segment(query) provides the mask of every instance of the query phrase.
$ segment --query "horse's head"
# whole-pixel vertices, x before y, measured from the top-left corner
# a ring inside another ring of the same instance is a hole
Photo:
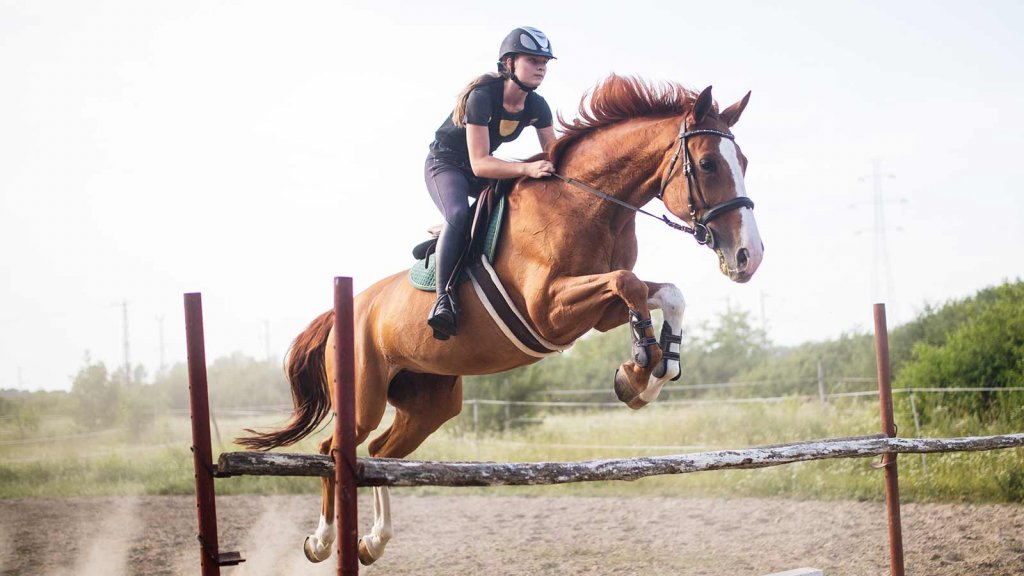
[[[750,92],[741,100],[721,112],[715,111],[710,86],[700,93],[690,111],[686,112],[678,137],[675,153],[665,169],[662,187],[662,198],[667,209],[678,217],[691,223],[698,241],[705,243],[718,254],[721,271],[735,282],[747,282],[759,266],[763,253],[763,246],[753,214],[753,202],[747,197],[744,182],[747,160],[734,140],[729,129],[737,122],[749,99]]]

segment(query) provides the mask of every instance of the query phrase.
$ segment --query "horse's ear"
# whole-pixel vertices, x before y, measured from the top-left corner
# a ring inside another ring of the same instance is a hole
[[[722,112],[721,111],[720,116],[726,123],[730,127],[736,124],[747,104],[749,100],[751,93],[749,90],[748,92],[742,99],[742,100],[732,105]]]
[[[695,124],[700,123],[713,108],[712,90],[712,86],[708,86],[698,96],[693,108],[693,119]]]

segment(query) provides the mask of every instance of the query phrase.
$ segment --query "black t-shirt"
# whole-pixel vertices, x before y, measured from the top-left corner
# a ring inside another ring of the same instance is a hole
[[[503,143],[515,140],[527,126],[533,126],[539,129],[552,126],[552,116],[550,108],[544,98],[534,92],[527,93],[523,110],[514,114],[506,111],[503,105],[503,82],[494,82],[477,88],[471,92],[466,103],[465,124],[488,126],[490,149],[491,154]],[[444,155],[453,155],[468,164],[469,158],[465,127],[455,127],[450,114],[435,133],[435,139],[430,148]]]

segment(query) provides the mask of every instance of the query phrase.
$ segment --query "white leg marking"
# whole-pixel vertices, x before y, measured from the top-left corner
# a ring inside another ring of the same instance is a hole
[[[370,534],[363,538],[363,543],[373,560],[379,559],[383,554],[386,545],[393,535],[388,487],[374,487],[374,524]]]
[[[681,337],[683,316],[685,311],[685,300],[679,288],[671,284],[665,284],[655,294],[650,297],[647,303],[650,310],[659,309],[663,311],[664,321],[670,325],[672,334]],[[639,395],[639,398],[648,403],[652,402],[657,398],[665,383],[680,373],[681,369],[679,362],[675,360],[668,360],[666,372],[660,379],[652,374],[647,389]],[[672,343],[667,351],[678,353],[681,345]]]
[[[312,536],[311,549],[312,554],[319,560],[323,560],[330,556],[332,549],[332,545],[336,539],[337,534],[335,525],[327,518],[321,514],[318,526],[315,532]]]

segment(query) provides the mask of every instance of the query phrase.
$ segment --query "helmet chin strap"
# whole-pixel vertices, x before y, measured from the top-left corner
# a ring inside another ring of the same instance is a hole
[[[510,77],[517,86],[522,90],[527,93],[532,92],[537,88],[528,86],[518,79],[518,78],[513,71]]]
[[[517,76],[515,72],[515,62],[513,58],[511,66],[509,69],[508,76],[523,92],[529,93],[535,91],[537,87],[531,87],[523,83]],[[502,63],[502,69],[504,66]]]

